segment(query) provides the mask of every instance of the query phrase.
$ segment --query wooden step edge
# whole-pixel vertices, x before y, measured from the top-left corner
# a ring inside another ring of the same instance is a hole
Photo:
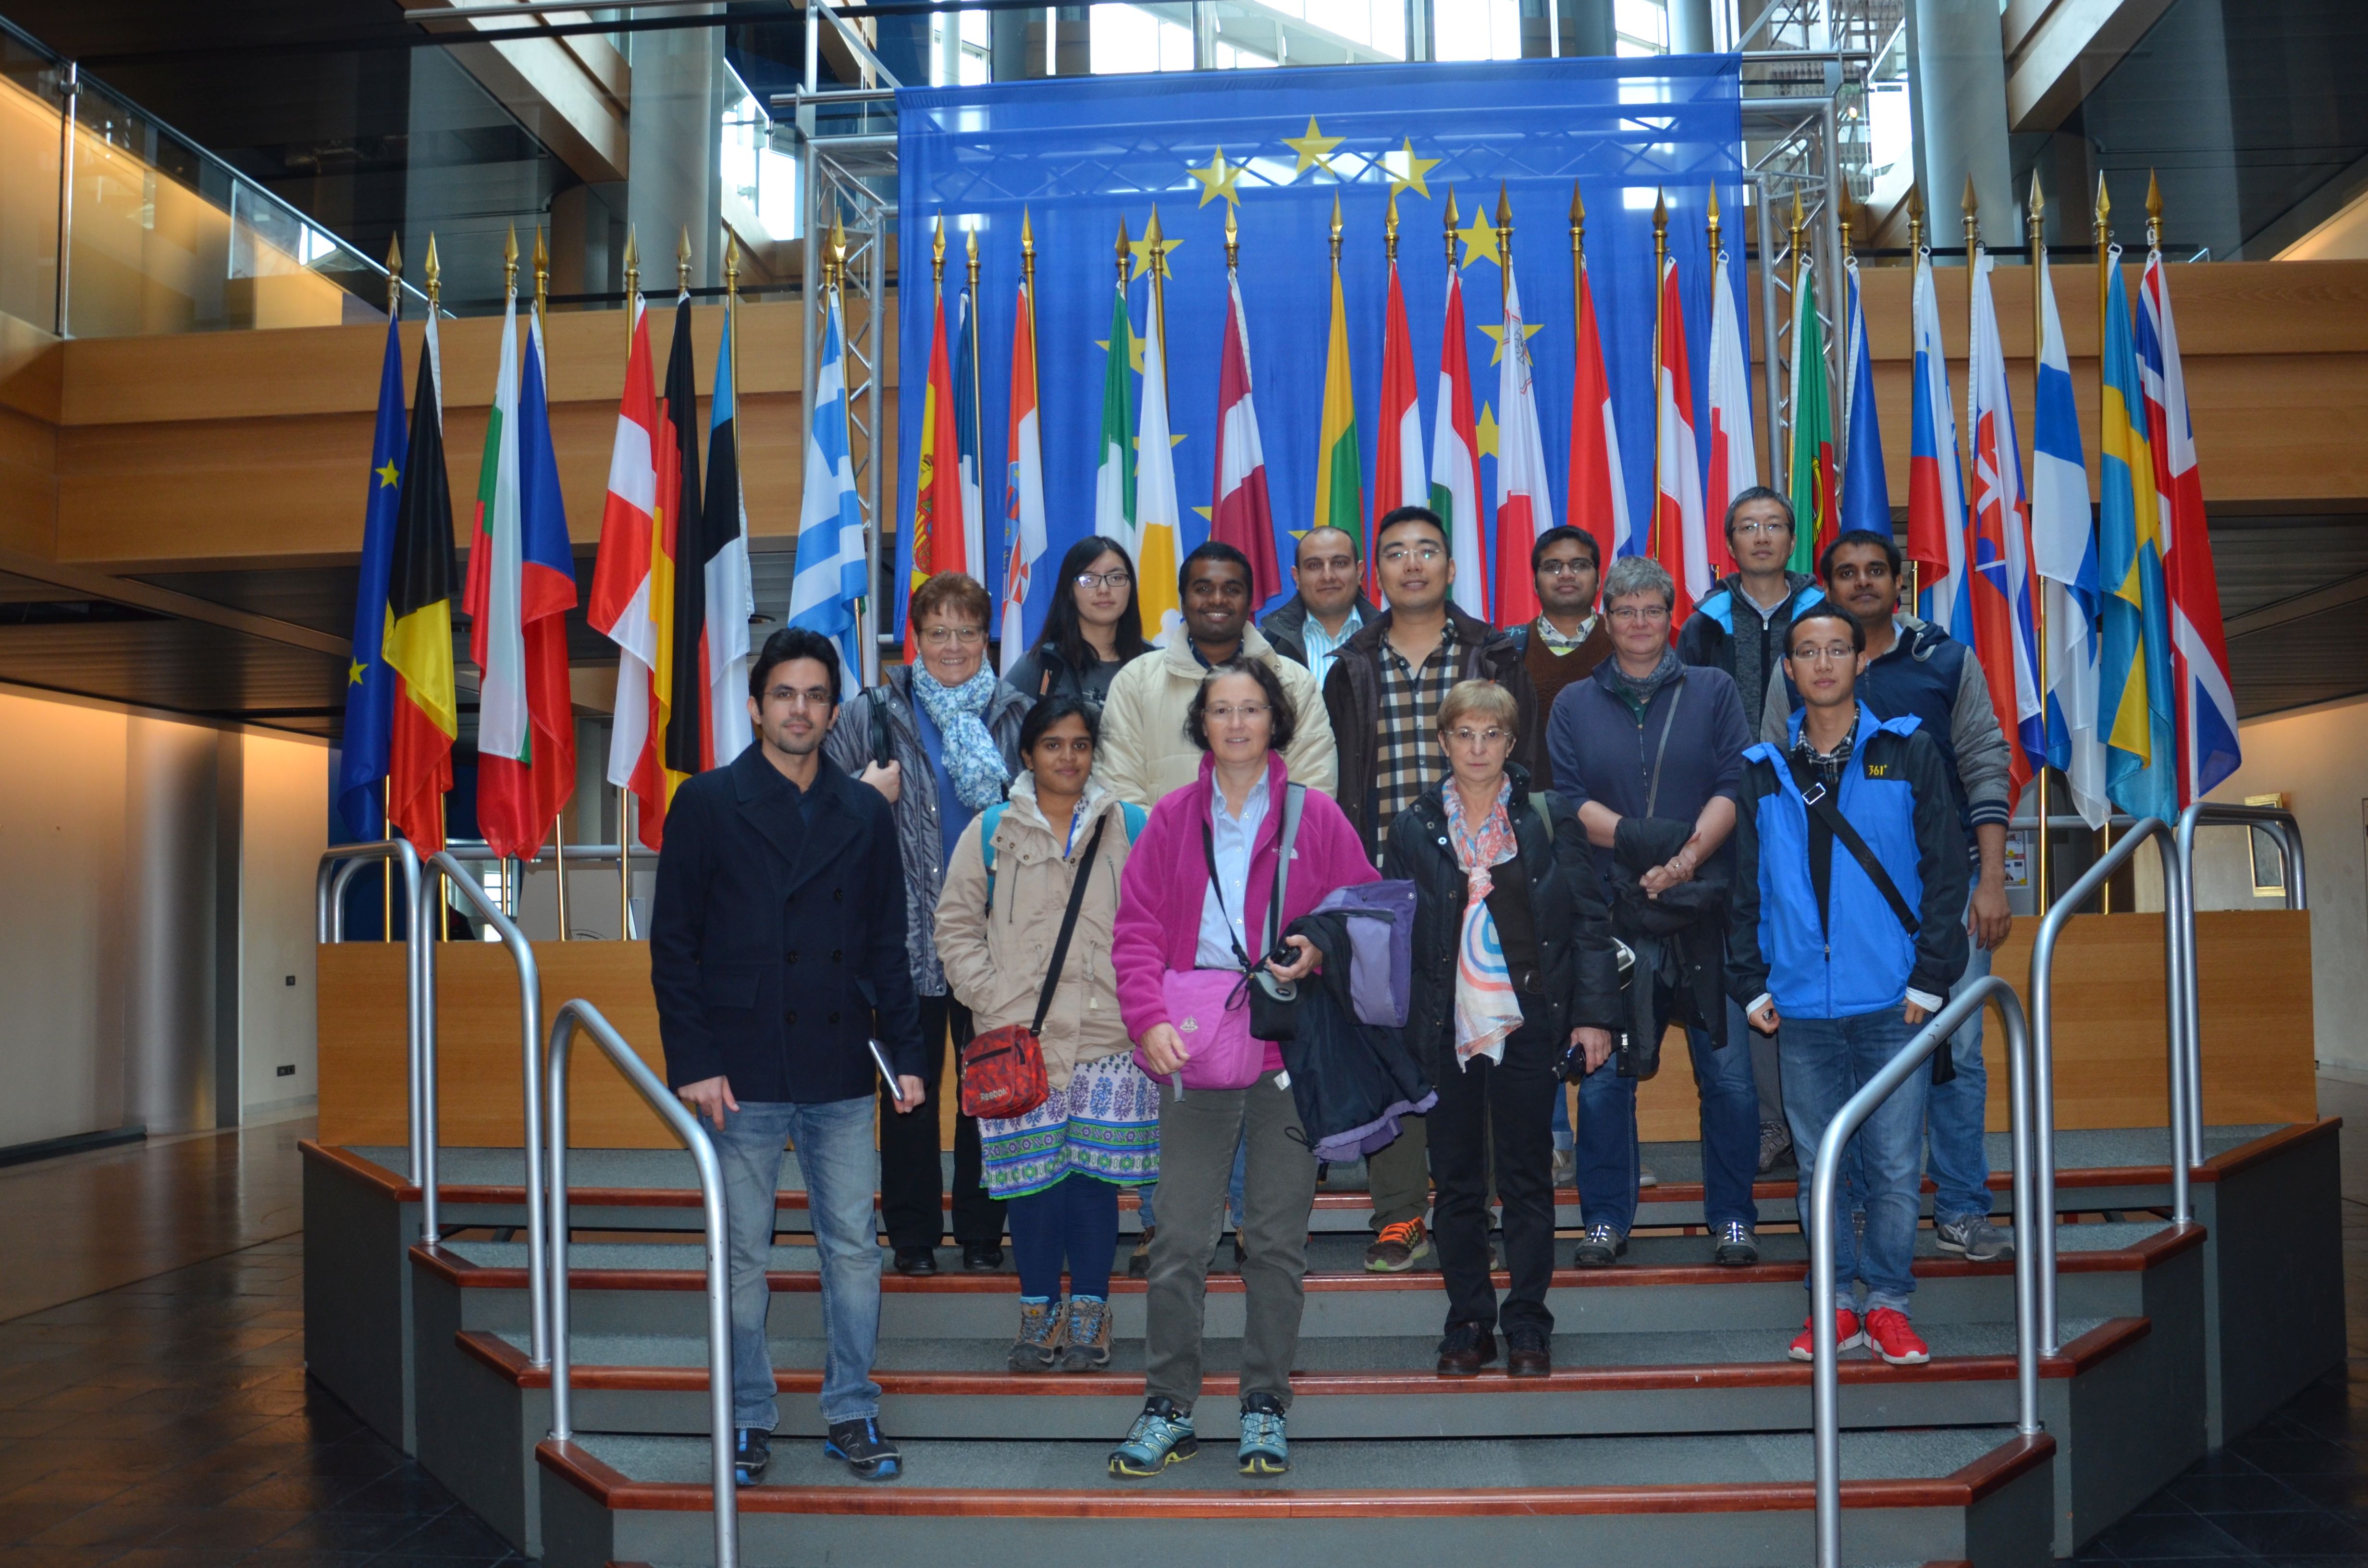
[[[1429,1369],[1293,1372],[1292,1382],[1295,1397],[1445,1396],[1482,1393],[1607,1393],[1809,1387],[1811,1366],[1788,1360],[1599,1368],[1560,1368],[1545,1378],[1511,1379],[1498,1367],[1471,1377],[1442,1376]],[[985,1371],[901,1371],[874,1369],[871,1376],[886,1393],[909,1396],[1135,1397],[1143,1392],[1140,1373],[1028,1374]],[[1918,1384],[2009,1381],[2017,1374],[2016,1357],[2008,1354],[1936,1358],[1921,1366],[1896,1367],[1877,1359],[1846,1360],[1840,1364],[1840,1381],[1855,1385]],[[627,1392],[701,1392],[710,1386],[703,1368],[575,1364],[571,1369],[571,1388]],[[2110,1319],[2039,1362],[2042,1379],[2073,1379],[2152,1332],[2149,1318]],[[521,1390],[550,1388],[552,1373],[507,1341],[487,1331],[459,1330],[454,1343],[465,1354]],[[774,1374],[778,1392],[786,1395],[818,1394],[823,1375],[816,1369],[785,1369]],[[1205,1379],[1208,1397],[1238,1393],[1238,1376],[1213,1372]]]
[[[1453,1490],[1179,1491],[1118,1483],[1069,1491],[995,1491],[879,1484],[801,1488],[759,1485],[738,1490],[738,1509],[747,1514],[1039,1517],[1190,1517],[1322,1519],[1439,1517],[1511,1513],[1560,1516],[1808,1511],[1816,1506],[1812,1483],[1782,1483]],[[1841,1506],[1854,1509],[1969,1507],[2054,1457],[2055,1439],[2044,1433],[2014,1437],[1944,1478],[1842,1482]],[[578,1445],[545,1439],[535,1449],[539,1464],[610,1510],[707,1513],[713,1506],[708,1484],[633,1482]]]
[[[1555,1289],[1624,1289],[1682,1285],[1730,1286],[1748,1283],[1798,1283],[1805,1262],[1767,1262],[1739,1268],[1708,1264],[1554,1270],[1550,1285]],[[2058,1274],[2142,1272],[2203,1243],[2203,1226],[2170,1226],[2127,1248],[2058,1253]],[[461,1289],[524,1290],[529,1280],[523,1267],[477,1265],[443,1245],[414,1242],[409,1250],[414,1260],[439,1278]],[[703,1291],[704,1269],[577,1268],[570,1271],[574,1290]],[[1017,1294],[1017,1274],[943,1274],[919,1278],[885,1273],[881,1282],[883,1294]],[[1347,1292],[1435,1289],[1440,1277],[1431,1270],[1401,1273],[1308,1273],[1304,1281],[1307,1291]],[[1918,1279],[2009,1276],[2014,1271],[2010,1256],[1982,1262],[1945,1256],[1917,1258],[1912,1271]],[[821,1290],[818,1271],[770,1271],[769,1285],[775,1293],[813,1293]],[[1246,1289],[1239,1275],[1212,1273],[1205,1283],[1211,1295],[1239,1294]],[[1147,1279],[1114,1276],[1110,1289],[1115,1296],[1146,1292]],[[1509,1287],[1509,1276],[1500,1269],[1491,1275],[1500,1287]]]

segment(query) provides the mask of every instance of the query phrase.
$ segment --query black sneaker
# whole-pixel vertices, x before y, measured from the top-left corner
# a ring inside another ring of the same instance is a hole
[[[963,1271],[970,1273],[991,1273],[1000,1270],[1004,1263],[1004,1254],[999,1246],[965,1244],[962,1249]]]
[[[1596,1222],[1577,1244],[1574,1254],[1574,1266],[1583,1268],[1612,1267],[1628,1249],[1628,1238],[1606,1222]]]
[[[911,1277],[934,1276],[938,1271],[934,1248],[925,1247],[899,1247],[894,1250],[894,1267],[898,1274]]]
[[[1713,1263],[1725,1267],[1747,1267],[1759,1263],[1759,1256],[1751,1228],[1740,1221],[1729,1221],[1720,1226],[1713,1251]]]
[[[881,1432],[876,1417],[832,1424],[825,1446],[825,1456],[848,1462],[860,1480],[892,1480],[901,1474],[901,1453],[894,1442]]]
[[[768,1435],[764,1429],[753,1427],[738,1428],[734,1463],[736,1483],[742,1487],[756,1484],[761,1478],[769,1462]]]

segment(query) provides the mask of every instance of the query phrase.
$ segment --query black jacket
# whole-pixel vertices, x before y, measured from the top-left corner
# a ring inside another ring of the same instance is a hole
[[[917,1007],[905,951],[908,931],[902,859],[888,801],[825,756],[802,807],[794,787],[752,744],[730,766],[693,776],[677,789],[666,818],[652,917],[651,971],[670,1087],[725,1074],[738,1101],[821,1103],[868,1096],[877,1080],[866,1037],[878,1037],[900,1074],[924,1072]]]
[[[1304,643],[1304,627],[1309,612],[1304,598],[1296,594],[1258,623],[1258,628],[1277,653],[1305,667],[1310,667]],[[1360,591],[1355,605],[1361,615],[1360,625],[1369,626],[1381,613],[1380,608],[1366,598]]]
[[[1380,753],[1377,731],[1381,692],[1381,651],[1391,626],[1391,612],[1383,611],[1343,645],[1324,684],[1324,699],[1338,750],[1336,799],[1371,851],[1378,838],[1377,824],[1367,821]],[[1510,760],[1529,772],[1543,754],[1544,739],[1533,687],[1520,651],[1508,635],[1449,604],[1446,612],[1455,628],[1463,661],[1456,679],[1487,678],[1508,688],[1516,700],[1518,734]]]
[[[1621,994],[1609,912],[1584,830],[1562,795],[1544,792],[1552,835],[1531,804],[1527,770],[1512,764],[1507,770],[1514,790],[1508,805],[1520,847],[1520,879],[1498,869],[1489,901],[1525,1017],[1521,1036],[1538,1035],[1557,1048],[1577,1027],[1622,1028]],[[1441,785],[1429,790],[1394,823],[1384,855],[1383,878],[1410,880],[1417,890],[1406,1040],[1420,1049],[1435,1075],[1452,1067],[1454,976],[1468,882],[1450,843]]]

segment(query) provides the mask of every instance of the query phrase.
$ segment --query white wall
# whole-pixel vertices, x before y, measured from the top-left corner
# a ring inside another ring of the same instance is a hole
[[[242,1121],[309,1108],[316,1096],[313,892],[315,868],[328,840],[328,749],[317,743],[250,732],[241,736],[243,790],[239,884],[239,1072]],[[278,1075],[282,1064],[296,1068],[291,1076]]]
[[[2316,1053],[2319,1062],[2368,1069],[2368,855],[2363,855],[2363,807],[2368,805],[2368,699],[2360,699],[2300,713],[2249,722],[2240,726],[2244,766],[2210,798],[2237,804],[2248,794],[2286,793],[2301,824],[2307,867],[2312,924]],[[2199,835],[2199,885],[2207,907],[2240,907],[2251,903],[2248,880],[2239,888],[2242,836],[2224,830],[2228,844],[2214,855],[2208,846],[2209,835]]]

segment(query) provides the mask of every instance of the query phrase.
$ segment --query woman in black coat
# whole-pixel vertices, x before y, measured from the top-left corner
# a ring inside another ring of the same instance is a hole
[[[1433,1229],[1450,1302],[1438,1371],[1470,1375],[1495,1360],[1498,1305],[1490,1277],[1487,1219],[1492,1156],[1511,1286],[1501,1313],[1511,1375],[1542,1376],[1550,1371],[1553,1320],[1545,1301],[1554,1264],[1551,1118],[1565,1048],[1577,1046],[1592,1066],[1609,1056],[1619,1018],[1618,976],[1608,911],[1592,852],[1572,809],[1559,794],[1531,791],[1527,770],[1507,760],[1517,744],[1518,706],[1502,686],[1477,679],[1458,684],[1440,706],[1437,724],[1452,773],[1398,816],[1388,837],[1383,875],[1413,881],[1417,894],[1406,1042],[1425,1057],[1440,1098],[1428,1118],[1435,1197]]]

